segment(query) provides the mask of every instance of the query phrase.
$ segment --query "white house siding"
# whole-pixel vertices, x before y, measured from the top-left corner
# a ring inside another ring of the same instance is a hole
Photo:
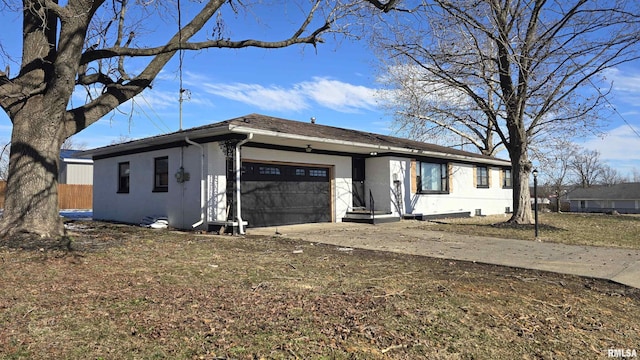
[[[366,160],[366,175],[365,190],[367,206],[370,207],[369,198],[369,190],[375,199],[375,210],[389,212],[395,215],[414,214],[418,213],[428,215],[461,212],[469,212],[474,217],[476,209],[480,209],[482,215],[504,214],[507,207],[512,207],[512,189],[503,189],[501,182],[501,168],[490,167],[490,188],[476,188],[474,178],[474,165],[452,164],[450,184],[451,188],[448,194],[417,194],[411,191],[411,185],[414,180],[411,171],[411,159],[396,157],[373,157]]]
[[[59,182],[62,184],[89,185],[93,185],[93,164],[89,163],[74,163],[63,160],[60,164],[60,175]]]
[[[195,145],[184,148],[174,148],[97,160],[94,163],[94,186],[99,191],[94,191],[94,208],[93,215],[95,219],[128,222],[138,222],[146,216],[167,216],[170,226],[181,228],[191,228],[191,224],[200,220],[200,151]],[[169,177],[168,192],[153,192],[154,178],[154,158],[168,156],[169,168]],[[130,193],[118,193],[118,163],[130,162]],[[175,176],[181,165],[181,160],[186,173],[190,173],[190,180],[183,183],[178,183]]]
[[[512,189],[503,189],[501,182],[501,169],[489,166],[490,176],[490,188],[476,188],[474,178],[474,165],[452,163],[450,177],[450,190],[448,194],[422,194],[410,193],[405,202],[405,209],[407,213],[418,213],[427,215],[460,212],[469,212],[473,217],[476,213],[478,208],[482,215],[504,214],[507,207],[512,207]],[[401,165],[401,169],[410,169],[409,160],[404,160]],[[405,177],[404,189],[411,189],[407,182]]]
[[[241,156],[244,161],[250,160],[270,162],[268,161],[277,161],[284,163],[290,163],[329,166],[333,168],[333,186],[332,190],[333,200],[333,214],[335,221],[340,222],[352,205],[352,187],[351,176],[352,168],[351,157],[298,152],[289,152],[278,150],[255,148],[245,146],[242,147]]]
[[[100,191],[94,191],[94,219],[128,222],[139,222],[143,217],[154,215],[167,216],[171,227],[189,228],[200,219],[200,185],[201,153],[197,146],[189,146],[95,160],[94,165],[94,186]],[[477,189],[474,184],[474,165],[452,164],[451,191],[447,194],[415,194],[412,190],[411,158],[381,156],[366,159],[365,193],[367,206],[370,206],[369,191],[373,194],[376,210],[394,213],[398,215],[419,213],[428,215],[456,212],[470,212],[472,216],[478,208],[483,215],[506,213],[504,209],[511,206],[511,189],[501,189],[500,168],[490,167],[491,185],[488,189]],[[350,156],[327,155],[314,153],[281,151],[242,146],[241,156],[243,161],[277,162],[297,164],[326,166],[332,168],[333,219],[339,223],[352,206],[352,160]],[[205,153],[206,199],[206,222],[223,221],[227,219],[226,206],[226,167],[225,156],[218,143],[203,144]],[[169,183],[168,192],[153,192],[154,170],[154,158],[168,156],[169,162]],[[130,193],[117,193],[118,179],[118,162],[130,162]],[[190,180],[179,184],[174,176],[182,164],[186,172],[190,174]],[[397,187],[393,180],[400,182]]]
[[[226,188],[227,184],[226,173],[226,158],[220,146],[220,143],[208,143],[207,183],[208,187],[207,201],[208,215],[207,219],[209,222],[218,221],[226,221],[227,217],[226,210]]]

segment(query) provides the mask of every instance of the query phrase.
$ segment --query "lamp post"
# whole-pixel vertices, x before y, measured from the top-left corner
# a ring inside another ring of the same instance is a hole
[[[538,207],[537,186],[537,177],[538,173],[537,169],[534,169],[532,173],[534,178],[534,213],[535,223],[534,227],[535,231],[535,237],[537,240],[538,236],[538,232],[539,228],[538,227]]]

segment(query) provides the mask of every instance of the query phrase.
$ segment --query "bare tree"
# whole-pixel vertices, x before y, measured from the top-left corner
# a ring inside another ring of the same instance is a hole
[[[571,169],[577,179],[577,184],[581,187],[586,188],[600,183],[603,170],[603,165],[600,159],[600,153],[596,150],[587,150],[585,149],[575,154],[571,159],[570,163]]]
[[[469,103],[460,89],[453,88],[420,67],[403,65],[388,67],[388,73],[379,80],[393,90],[380,92],[382,103],[394,116],[395,131],[405,136],[411,137],[417,140],[425,141],[447,146],[464,148],[470,146],[484,155],[495,156],[502,147],[500,141],[495,139],[495,130],[486,124],[487,119],[482,112],[478,111],[474,104]]]
[[[567,140],[561,139],[551,143],[543,150],[535,153],[541,168],[545,170],[541,175],[541,179],[548,196],[552,196],[556,198],[556,209],[560,211],[560,199],[570,184],[574,182],[571,164],[579,148],[577,145]]]
[[[21,5],[13,4],[14,14],[6,7],[2,12],[3,21],[11,24],[16,13],[22,16],[22,50],[19,70],[12,74],[8,70],[0,73],[0,105],[13,123],[9,171],[4,213],[0,227],[0,234],[3,238],[40,239],[60,239],[63,235],[63,227],[58,215],[57,184],[59,153],[62,143],[151,86],[154,79],[175,54],[182,50],[200,50],[210,48],[236,49],[254,47],[269,49],[282,48],[297,44],[309,44],[315,46],[322,41],[321,35],[329,31],[340,31],[336,21],[359,9],[372,5],[386,12],[391,10],[396,1],[358,0],[339,2],[324,0],[301,1],[293,6],[287,1],[269,3],[217,0],[182,2],[183,9],[170,2],[145,1],[141,2],[93,0],[50,1],[24,0]],[[260,6],[266,11],[282,5],[282,12],[295,17],[281,23],[292,24],[287,34],[272,32],[256,35],[278,40],[241,39],[233,41],[224,19],[230,15],[238,18],[245,12],[247,21],[260,13]],[[165,38],[143,27],[149,20],[174,22],[176,31]],[[78,88],[88,89],[87,102],[74,107],[69,99]],[[181,19],[185,13],[196,14],[188,19]]]
[[[85,142],[79,142],[73,137],[69,137],[62,143],[61,148],[61,149],[70,150],[85,150],[88,148],[88,144]]]
[[[122,135],[122,134],[117,138],[115,139],[110,142],[110,145],[120,144],[132,141],[134,140],[133,138],[127,135]]]
[[[503,145],[509,154],[513,172],[513,215],[509,221],[516,223],[533,223],[530,205],[529,180],[532,167],[529,150],[532,143],[543,138],[580,134],[582,130],[593,131],[606,108],[605,104],[607,92],[597,83],[605,70],[636,59],[640,17],[639,5],[636,1],[580,0],[557,1],[537,0],[436,0],[426,3],[396,24],[391,24],[376,33],[374,43],[391,69],[416,68],[410,71],[401,70],[401,74],[410,74],[409,79],[399,78],[400,88],[408,84],[420,90],[408,102],[400,96],[397,100],[397,113],[402,117],[401,126],[415,123],[418,129],[428,122],[437,131],[444,129],[468,139],[478,139],[478,151],[489,154],[495,146]],[[425,93],[434,97],[425,99]]]
[[[623,183],[627,181],[627,179],[614,168],[606,164],[602,166],[600,180],[600,184],[609,186]]]

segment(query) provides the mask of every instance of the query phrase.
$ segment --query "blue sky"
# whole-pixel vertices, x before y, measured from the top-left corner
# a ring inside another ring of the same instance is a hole
[[[317,118],[317,123],[391,135],[392,118],[378,107],[375,91],[382,86],[375,81],[378,75],[375,56],[365,43],[346,39],[336,43],[331,36],[325,36],[326,42],[315,49],[310,45],[270,50],[250,48],[237,50],[217,49],[185,53],[183,68],[183,86],[190,94],[183,102],[183,129],[219,121],[251,113],[257,113],[307,122],[312,117]],[[178,62],[175,58],[154,82],[153,86],[136,99],[134,108],[128,103],[121,108],[132,116],[116,114],[106,117],[76,136],[74,140],[90,148],[106,145],[121,137],[140,138],[178,130],[179,126],[179,101]],[[636,169],[640,173],[640,137],[631,128],[640,134],[640,65],[628,64],[609,73],[608,78],[614,85],[610,100],[621,116],[613,117],[607,127],[605,136],[580,139],[586,148],[600,151],[602,159],[625,175]],[[0,41],[5,48],[14,49],[20,32],[19,18],[13,14],[3,13],[0,28]],[[0,113],[0,141],[5,144],[10,138],[11,123],[5,113]],[[262,33],[273,28],[273,24],[264,23]],[[245,35],[241,32],[230,34],[236,39]],[[77,96],[73,102],[83,101],[82,96]],[[162,32],[162,25],[153,30]],[[17,69],[17,65],[12,64],[12,69]]]

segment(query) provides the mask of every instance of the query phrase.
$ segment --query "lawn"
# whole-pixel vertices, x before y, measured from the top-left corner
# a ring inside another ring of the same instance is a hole
[[[539,213],[539,240],[544,241],[580,245],[607,246],[640,249],[640,216],[568,213]],[[457,233],[518,239],[531,240],[535,238],[534,225],[527,225],[512,227],[505,227],[500,225],[508,219],[503,216],[488,216],[467,218],[439,220],[427,223],[428,229],[445,231]]]
[[[0,359],[163,359],[486,359],[587,359],[606,358],[608,349],[640,349],[640,291],[619,285],[592,279],[534,271],[365,250],[343,251],[336,247],[267,236],[240,237],[200,235],[101,223],[77,223],[72,252],[30,251],[0,248]]]

